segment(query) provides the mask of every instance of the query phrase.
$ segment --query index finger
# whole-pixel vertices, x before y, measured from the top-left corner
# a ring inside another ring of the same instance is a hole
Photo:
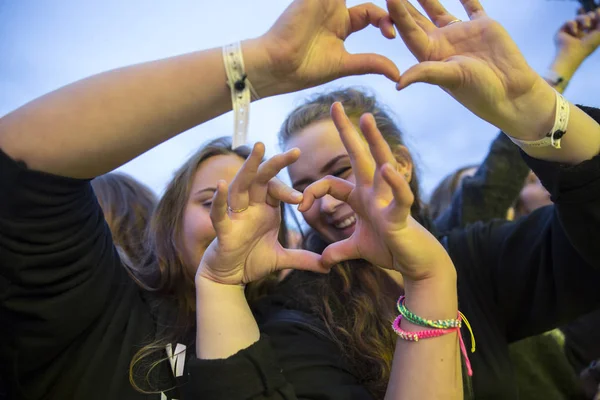
[[[348,153],[353,170],[357,183],[368,183],[372,181],[375,169],[375,165],[374,161],[366,147],[365,143],[359,135],[354,126],[347,116],[341,103],[335,102],[331,108],[331,116],[342,141]]]
[[[377,6],[371,2],[348,8],[351,26],[351,32],[356,32],[365,28],[366,26],[371,25],[379,28],[382,34],[387,38],[391,39],[396,37],[396,32],[390,17],[386,10]]]

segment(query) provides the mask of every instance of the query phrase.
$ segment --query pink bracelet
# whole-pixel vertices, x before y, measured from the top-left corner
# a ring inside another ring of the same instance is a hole
[[[472,368],[464,342],[461,334],[460,327],[445,329],[435,329],[412,332],[405,331],[400,326],[402,315],[399,315],[394,321],[392,325],[395,332],[402,340],[418,342],[419,339],[425,339],[439,337],[449,333],[457,332],[461,351],[464,357],[468,376],[472,376],[473,374]],[[458,320],[462,320],[462,314],[460,314]],[[474,351],[473,347],[472,351]]]
[[[442,336],[449,333],[456,332],[459,328],[439,329],[435,329],[425,330],[414,332],[409,332],[404,330],[400,327],[400,323],[403,317],[400,314],[394,321],[392,325],[393,328],[396,333],[401,339],[409,341],[414,341],[416,342],[422,339],[432,338]]]

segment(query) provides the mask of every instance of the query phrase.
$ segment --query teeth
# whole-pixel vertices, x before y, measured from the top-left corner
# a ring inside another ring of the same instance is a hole
[[[356,216],[354,215],[352,215],[341,222],[335,225],[336,228],[341,229],[345,228],[353,224],[356,220]]]

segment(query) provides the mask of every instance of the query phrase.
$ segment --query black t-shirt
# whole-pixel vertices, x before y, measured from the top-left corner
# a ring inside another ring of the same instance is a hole
[[[155,318],[145,296],[129,276],[121,262],[101,210],[88,181],[61,177],[28,170],[24,164],[15,162],[0,150],[0,322],[0,374],[12,399],[29,399],[86,400],[179,398],[170,392],[145,395],[135,391],[129,381],[129,365],[135,352],[154,338],[156,330]],[[168,361],[158,366],[156,376],[170,388],[176,384]]]

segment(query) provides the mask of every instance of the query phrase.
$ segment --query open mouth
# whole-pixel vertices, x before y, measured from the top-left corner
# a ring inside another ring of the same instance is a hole
[[[354,225],[355,225],[356,221],[356,216],[353,214],[340,222],[333,225],[338,229],[345,229]]]

